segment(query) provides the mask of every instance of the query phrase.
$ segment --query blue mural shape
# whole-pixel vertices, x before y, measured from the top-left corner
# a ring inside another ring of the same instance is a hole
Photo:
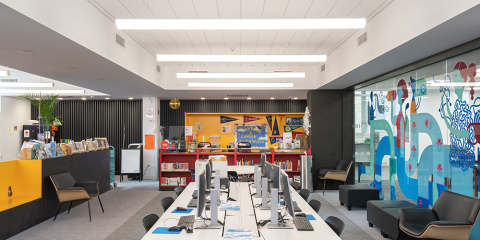
[[[250,143],[252,148],[268,148],[268,129],[267,125],[258,125],[251,124],[253,125],[236,125],[235,128],[235,141],[236,143],[241,142],[248,142]]]

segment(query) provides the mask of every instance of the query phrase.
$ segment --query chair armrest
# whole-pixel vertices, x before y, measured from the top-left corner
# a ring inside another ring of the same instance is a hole
[[[90,196],[95,196],[99,194],[99,191],[98,182],[94,181],[87,181],[89,182],[75,183],[75,187],[80,187],[84,189]]]
[[[399,227],[405,232],[411,235],[419,236],[426,230],[427,226],[434,222],[439,220],[434,211],[429,209],[421,208],[400,208],[399,211],[400,212]]]
[[[62,189],[57,191],[57,195],[61,203],[66,202],[74,201],[78,200],[89,199],[91,198],[84,188],[78,187],[70,187],[72,188],[68,188]]]
[[[463,225],[468,226],[472,226],[473,224],[469,222],[450,221],[449,221],[434,221],[430,223],[429,226],[432,225],[440,226],[445,227],[451,226],[454,227],[462,226]]]
[[[60,191],[77,191],[84,190],[84,188],[82,187],[70,187],[68,188],[64,188],[58,190]]]
[[[333,171],[329,171],[324,177],[324,179],[328,179],[342,181],[346,181],[348,174],[346,171],[342,170],[331,170]]]

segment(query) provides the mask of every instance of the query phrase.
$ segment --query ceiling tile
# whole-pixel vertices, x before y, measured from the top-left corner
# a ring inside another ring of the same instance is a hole
[[[208,44],[208,42],[205,36],[204,31],[185,31],[189,38],[192,42],[194,47],[198,53],[199,54],[212,54],[212,53]]]
[[[220,14],[220,18],[225,19],[239,19],[240,17],[240,0],[217,0],[219,10]]]
[[[204,19],[215,19],[219,18],[218,12],[217,5],[215,0],[192,0],[195,8],[197,12],[199,18]]]
[[[387,1],[385,0],[370,0],[368,1],[364,1],[362,2],[351,12],[350,17],[365,18],[369,17],[369,16],[383,4]]]
[[[262,55],[269,54],[271,48],[278,31],[276,30],[260,30],[258,36],[258,40],[256,44],[256,48],[255,53],[256,54]]]
[[[305,17],[308,18],[325,18],[327,15],[332,9],[336,1],[332,0],[315,0],[314,2],[309,9]]]
[[[226,48],[224,45],[223,34],[221,30],[211,30],[207,31],[204,31],[209,45],[212,52],[212,54],[226,54]]]
[[[151,31],[152,35],[157,41],[160,44],[166,49],[169,54],[183,54],[182,49],[179,49],[176,45],[174,41],[170,35],[166,31],[160,30],[162,31]]]
[[[119,18],[132,18],[133,16],[128,10],[128,9],[123,6],[119,1],[103,0],[96,0],[97,3],[106,11],[113,17],[116,19]]]
[[[241,33],[241,43],[240,54],[246,54],[251,55],[255,54],[256,44],[259,30],[242,30]]]
[[[169,2],[177,18],[182,19],[198,19],[197,14],[191,0],[170,0],[167,2]]]
[[[266,0],[265,5],[265,7],[263,13],[263,18],[272,19],[276,19],[283,18],[285,12],[288,4],[291,0]]]
[[[154,18],[152,14],[148,10],[147,4],[145,4],[145,2],[137,0],[118,0],[133,16],[135,18],[143,18],[145,19],[151,17],[149,18]]]
[[[353,30],[349,29],[345,29],[343,30],[335,30],[327,37],[323,43],[314,50],[313,54],[325,54],[329,51],[351,31]]]
[[[250,19],[261,19],[263,14],[265,0],[242,0],[241,5],[242,3],[242,9],[241,18]]]
[[[148,0],[150,1],[146,4],[150,7],[150,11],[151,11],[155,18],[164,19],[173,19],[177,18],[172,8],[168,2],[167,0]]]
[[[312,4],[314,0],[293,0],[295,1],[290,1],[286,11],[285,12],[284,18],[304,18],[308,10]]]
[[[223,34],[223,37],[225,45],[225,50],[227,54],[240,54],[240,30],[222,30]],[[236,49],[233,51],[231,51],[232,46],[233,47]]]

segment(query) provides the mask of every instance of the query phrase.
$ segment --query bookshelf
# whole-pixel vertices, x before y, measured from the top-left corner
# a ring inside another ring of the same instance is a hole
[[[310,149],[296,149],[289,152],[280,152],[284,150],[268,149],[252,149],[251,152],[246,152],[238,151],[238,149],[212,148],[207,150],[205,149],[196,149],[196,152],[188,153],[190,152],[167,152],[167,150],[162,149],[160,150],[159,187],[159,191],[172,190],[176,187],[186,187],[190,182],[194,181],[191,175],[191,170],[181,170],[181,171],[169,169],[164,171],[162,168],[162,163],[173,163],[175,164],[188,163],[188,169],[195,168],[195,161],[198,159],[207,159],[212,155],[225,155],[229,166],[236,165],[239,163],[249,161],[259,165],[262,152],[259,150],[267,150],[270,152],[264,152],[267,157],[267,161],[271,163],[291,161],[291,170],[284,169],[289,176],[289,178],[293,178],[296,176],[300,176],[301,173],[298,165],[302,155],[305,155],[305,151],[308,155],[312,154]],[[177,184],[173,185],[162,185],[162,178],[180,178],[186,178],[186,185]]]

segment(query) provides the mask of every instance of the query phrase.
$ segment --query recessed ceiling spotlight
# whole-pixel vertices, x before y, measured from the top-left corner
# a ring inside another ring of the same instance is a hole
[[[269,99],[273,100],[276,98],[272,97]]]
[[[105,100],[109,100],[111,98],[106,97]]]
[[[247,97],[247,100],[251,100],[251,97]]]
[[[228,100],[228,97],[226,97],[223,99]]]
[[[130,97],[127,99],[132,100],[133,100],[133,97]]]
[[[295,97],[292,99],[297,100],[298,100],[298,97]]]
[[[203,98],[202,96],[201,100],[205,100],[204,96]]]
[[[58,100],[63,100],[63,98],[58,98]]]
[[[87,100],[87,98],[86,97],[82,97],[81,100]]]

